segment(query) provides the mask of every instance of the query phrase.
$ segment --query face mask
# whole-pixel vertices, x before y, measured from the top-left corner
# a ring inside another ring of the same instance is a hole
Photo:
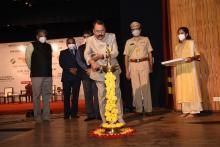
[[[88,37],[90,37],[90,35],[88,34],[84,34],[83,36],[84,42],[83,43],[85,44]]]
[[[132,31],[132,35],[135,36],[139,36],[141,31],[137,29],[136,29]]]
[[[42,43],[45,43],[46,41],[46,37],[39,37],[39,41]]]
[[[76,44],[68,44],[68,48],[71,49],[76,49]]]
[[[84,38],[84,40],[83,44],[87,44],[86,43],[87,38]]]
[[[186,39],[186,38],[185,34],[179,34],[178,37],[180,41],[182,41]]]

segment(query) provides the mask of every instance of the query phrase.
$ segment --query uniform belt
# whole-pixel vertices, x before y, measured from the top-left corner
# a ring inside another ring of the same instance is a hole
[[[137,59],[130,59],[130,62],[137,62],[135,63],[146,61],[150,59],[147,57],[143,58]]]

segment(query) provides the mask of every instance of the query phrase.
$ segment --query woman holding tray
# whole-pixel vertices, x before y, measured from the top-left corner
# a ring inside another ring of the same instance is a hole
[[[184,63],[178,64],[176,66],[176,93],[177,103],[180,103],[182,107],[182,113],[181,117],[189,118],[194,117],[194,115],[199,113],[202,111],[202,107],[201,102],[202,102],[201,97],[201,93],[198,75],[196,68],[196,62],[198,62],[200,57],[200,55],[195,45],[194,40],[192,40],[190,35],[189,33],[189,29],[185,27],[180,27],[178,30],[178,35],[179,43],[175,48],[175,58],[184,58],[186,59]]]

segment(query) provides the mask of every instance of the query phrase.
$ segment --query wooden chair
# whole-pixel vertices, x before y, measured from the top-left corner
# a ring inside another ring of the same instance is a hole
[[[27,104],[27,102],[32,102],[33,98],[32,93],[32,85],[31,84],[27,84],[25,87],[25,90],[21,90],[20,92],[19,99],[21,103],[21,98],[25,98]]]
[[[20,99],[25,98],[26,103],[31,102],[32,102],[32,94],[28,93],[27,90],[21,90],[19,96],[19,98],[20,104],[22,100]]]
[[[4,92],[0,92],[0,103],[2,103],[2,99],[3,99],[3,103],[6,103],[6,98],[4,94]]]
[[[62,101],[64,101],[63,91],[64,90],[60,88],[62,87],[57,87],[57,96],[60,96]]]
[[[7,100],[9,104],[11,98],[11,102],[14,103],[13,89],[13,87],[7,87],[5,88],[4,89],[4,94],[5,98],[4,102],[5,104]]]
[[[54,102],[52,101],[57,101],[57,94],[56,85],[53,85],[52,90],[52,96],[51,101]]]

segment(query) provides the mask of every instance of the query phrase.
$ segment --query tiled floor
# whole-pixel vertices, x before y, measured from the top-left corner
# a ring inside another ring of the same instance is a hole
[[[186,120],[182,118],[180,118],[176,112],[160,113],[159,112],[152,116],[138,116],[132,113],[125,115],[125,119],[129,127],[135,128],[136,132],[133,136],[115,139],[102,139],[89,137],[87,133],[100,125],[101,121],[95,120],[88,122],[84,122],[85,116],[81,115],[80,119],[64,120],[61,114],[53,115],[50,123],[44,123],[36,124],[32,119],[27,119],[22,115],[14,115],[0,116],[0,146],[3,147],[79,147],[137,147],[208,147],[220,147],[220,114],[218,113],[204,115],[191,119]]]

